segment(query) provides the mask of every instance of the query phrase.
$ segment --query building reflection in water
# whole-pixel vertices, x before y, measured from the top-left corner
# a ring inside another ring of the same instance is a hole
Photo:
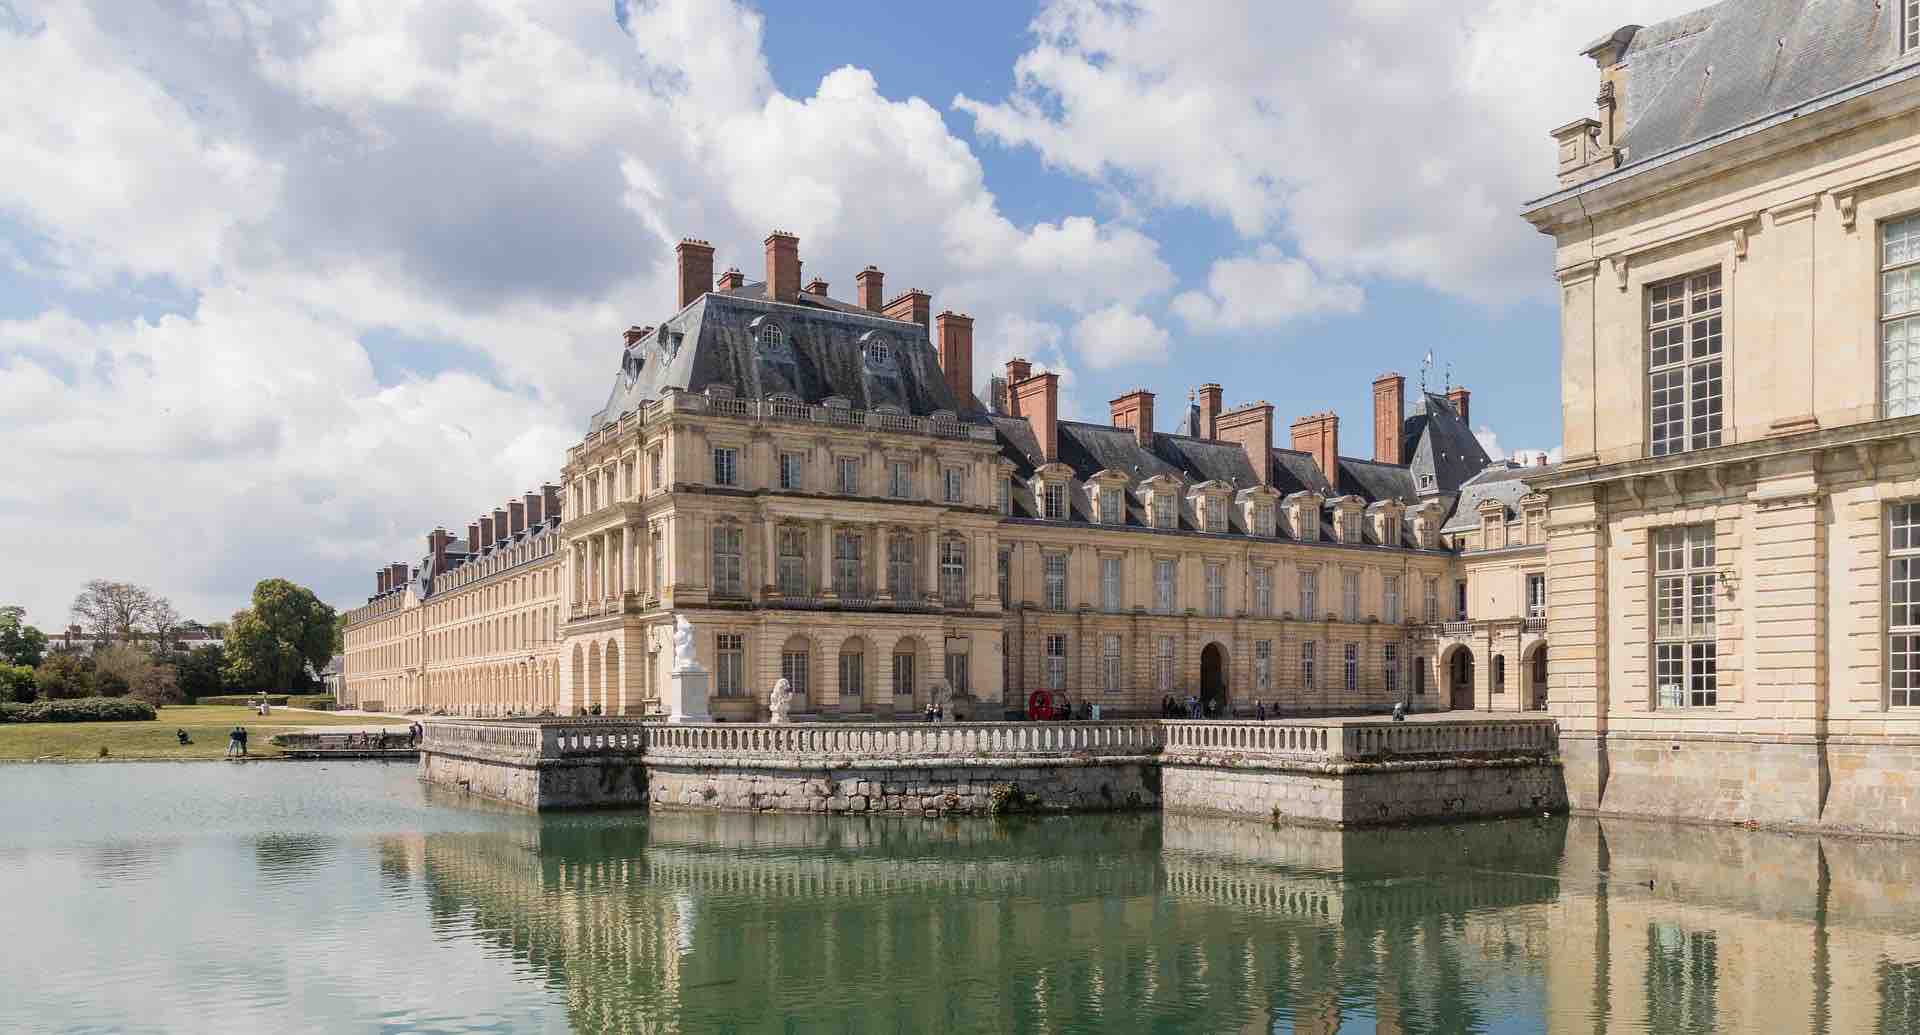
[[[388,887],[423,881],[440,937],[482,940],[562,998],[576,1031],[689,1031],[792,1023],[804,1029],[1057,1031],[1148,1026],[1161,1030],[1333,1033],[1346,1024],[1382,1032],[1527,1031],[1920,1031],[1920,917],[1913,901],[1920,851],[1909,845],[1610,820],[1558,819],[1344,833],[1185,817],[1074,817],[990,823],[665,813],[643,817],[552,817],[510,834],[441,834],[384,841],[377,856]]]

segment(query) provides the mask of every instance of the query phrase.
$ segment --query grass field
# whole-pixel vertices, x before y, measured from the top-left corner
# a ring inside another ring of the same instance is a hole
[[[358,729],[403,728],[406,722],[301,710],[275,709],[266,720],[242,706],[173,705],[161,709],[157,719],[149,722],[45,723],[0,723],[0,761],[41,759],[74,760],[99,760],[102,746],[109,752],[105,760],[170,760],[221,759],[225,754],[228,732],[237,724],[249,731],[248,752],[252,757],[279,757],[281,753],[268,742],[273,734],[298,730],[305,727],[338,726]],[[185,747],[177,743],[175,731],[184,728],[193,741]]]

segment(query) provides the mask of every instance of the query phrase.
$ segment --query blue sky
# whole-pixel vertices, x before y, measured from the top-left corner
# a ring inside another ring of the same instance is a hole
[[[976,379],[1016,354],[1061,372],[1067,415],[1104,420],[1108,398],[1140,385],[1160,394],[1159,424],[1170,429],[1194,384],[1221,381],[1229,404],[1265,398],[1281,420],[1335,408],[1349,456],[1370,452],[1370,380],[1391,368],[1418,382],[1423,354],[1474,392],[1473,421],[1496,452],[1558,447],[1557,350],[1551,248],[1516,215],[1522,202],[1551,188],[1551,128],[1589,109],[1596,72],[1576,51],[1623,20],[1653,21],[1690,5],[1644,0],[1603,16],[1572,0],[1463,0],[1458,4],[1275,5],[1264,0],[1088,0],[863,8],[721,0],[491,0],[459,6],[314,0],[263,7],[9,0],[0,14],[0,386],[0,532],[17,544],[0,595],[54,628],[87,578],[141,581],[203,620],[227,616],[261,576],[293,577],[342,607],[361,601],[382,563],[416,557],[434,524],[458,528],[508,496],[550,479],[614,373],[620,330],[672,310],[672,241],[697,235],[757,279],[762,236],[775,227],[799,233],[805,266],[845,298],[865,263],[976,317]]]

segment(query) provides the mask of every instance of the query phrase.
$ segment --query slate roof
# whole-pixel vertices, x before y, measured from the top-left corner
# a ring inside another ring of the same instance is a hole
[[[1402,455],[1406,457],[1415,491],[1427,496],[1452,492],[1486,468],[1492,461],[1466,422],[1461,419],[1444,396],[1424,391],[1420,408],[1402,422]]]
[[[1461,486],[1453,514],[1440,528],[1443,533],[1475,530],[1480,525],[1479,507],[1489,500],[1498,500],[1503,506],[1503,520],[1510,519],[1517,513],[1519,500],[1535,492],[1529,480],[1552,472],[1558,465],[1521,467],[1502,464],[1488,468]]]
[[[978,422],[984,416],[970,392],[964,402],[956,399],[946,383],[927,330],[915,323],[887,318],[860,307],[803,292],[795,302],[778,302],[764,297],[764,286],[755,283],[732,291],[707,293],[624,351],[605,405],[588,419],[591,432],[660,395],[668,385],[700,394],[715,384],[730,387],[737,398],[766,399],[782,394],[816,406],[831,397],[845,397],[856,410],[893,405],[907,415],[928,416],[939,410],[953,411],[963,422]],[[762,348],[754,336],[769,321],[780,329],[785,342],[777,348]],[[865,345],[887,344],[886,359],[869,359]]]
[[[1619,30],[1633,34],[1624,56],[1627,72],[1623,94],[1624,130],[1618,142],[1627,152],[1623,163],[1629,166],[1719,135],[1914,64],[1920,55],[1899,53],[1899,4],[1858,0],[1725,0],[1652,26]]]

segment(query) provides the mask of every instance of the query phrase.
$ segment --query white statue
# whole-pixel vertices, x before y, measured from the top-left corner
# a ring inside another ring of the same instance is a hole
[[[698,667],[695,655],[694,633],[691,624],[684,615],[677,615],[673,637],[675,654],[674,671],[680,671]]]
[[[793,696],[791,685],[788,679],[781,677],[774,685],[769,700],[769,722],[773,724],[788,724],[790,720],[789,713]]]

